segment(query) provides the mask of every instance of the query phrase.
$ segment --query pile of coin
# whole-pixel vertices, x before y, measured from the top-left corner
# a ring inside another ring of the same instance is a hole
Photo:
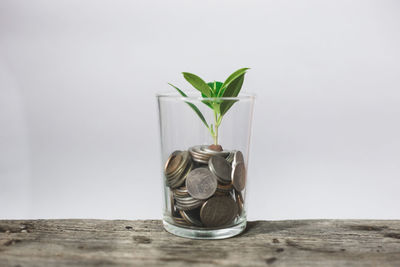
[[[175,188],[181,186],[185,181],[186,176],[191,170],[193,166],[192,159],[191,161],[190,154],[186,151],[174,151],[168,159],[165,165],[165,176],[167,180],[167,183],[170,188]]]
[[[211,156],[218,155],[223,157],[227,157],[230,153],[229,151],[216,151],[209,148],[208,146],[204,145],[198,145],[200,146],[196,146],[189,148],[189,151],[192,157],[193,161],[198,162],[196,163],[208,164],[208,162]]]
[[[170,191],[171,215],[175,223],[186,226],[213,228],[232,224],[236,218],[242,214],[244,205],[244,201],[242,193],[245,187],[246,179],[246,173],[243,155],[240,151],[235,150],[231,151],[224,150],[218,151],[212,149],[206,145],[190,147],[187,151],[175,151],[170,155],[165,164],[164,171],[166,184]]]

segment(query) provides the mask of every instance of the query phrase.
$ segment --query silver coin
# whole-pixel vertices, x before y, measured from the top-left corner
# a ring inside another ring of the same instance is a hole
[[[180,161],[177,165],[177,166],[173,172],[166,174],[167,181],[167,185],[171,188],[175,188],[181,186],[184,182],[187,174],[189,173],[193,166],[193,164],[191,160],[189,152],[185,151],[184,152],[180,152],[180,154],[176,155],[175,159],[180,159]]]
[[[186,226],[190,226],[189,225],[187,222],[187,221],[180,217],[175,217],[174,215],[173,219],[175,223]]]
[[[189,195],[183,195],[175,194],[174,197],[175,198],[177,202],[184,203],[197,202],[201,200],[199,200],[194,198]]]
[[[236,151],[234,154],[234,159],[233,161],[234,165],[235,165],[241,162],[244,162],[244,158],[242,152],[240,151]]]
[[[184,184],[186,178],[188,174],[192,170],[193,166],[193,163],[189,162],[188,166],[186,168],[183,173],[174,180],[171,184],[171,188],[175,188],[179,187]]]
[[[190,147],[189,150],[190,151],[196,154],[203,154],[201,148],[201,146],[192,146],[194,147]]]
[[[204,201],[200,201],[189,205],[185,204],[182,204],[178,202],[176,202],[176,208],[179,210],[183,210],[183,211],[196,209],[197,208],[203,205]]]
[[[188,197],[189,195],[187,190],[186,187],[182,187],[174,189],[173,193],[177,196],[180,197],[180,196],[183,197]]]
[[[241,192],[235,190],[235,195],[236,201],[238,208],[238,215],[241,216],[244,209],[244,201],[243,196]]]
[[[173,193],[172,191],[169,191],[170,198],[170,202],[171,216],[175,216],[177,213],[177,211],[175,207]]]
[[[226,158],[226,159],[229,164],[233,164],[232,163],[234,159],[234,156],[236,151],[234,150],[235,151],[231,151],[230,153]]]
[[[218,155],[224,157],[228,156],[230,153],[230,152],[225,150],[221,151],[211,150],[213,149],[208,148],[208,146],[201,146],[200,149],[202,152],[212,155]]]
[[[201,222],[208,227],[215,227],[222,226],[228,224],[233,221],[237,214],[237,205],[231,197],[220,196],[211,198],[204,203],[201,208],[200,213]]]
[[[186,151],[182,151],[184,152],[178,152],[178,154],[170,160],[168,162],[169,172],[166,172],[166,176],[171,179],[181,173],[188,163],[189,159],[189,153]],[[175,153],[177,152],[175,151],[171,156]]]
[[[232,174],[232,183],[236,190],[241,191],[245,188],[246,180],[246,172],[244,162],[239,162],[233,167]]]
[[[202,201],[202,200],[195,199],[191,197],[187,197],[189,198],[176,198],[176,202],[177,202],[183,205],[188,205],[195,204]]]
[[[182,152],[178,150],[177,150],[172,153],[171,154],[167,160],[165,164],[164,169],[165,174],[168,174],[174,171],[174,169],[175,171],[177,166],[180,161],[180,159],[179,158],[175,158]]]
[[[180,211],[180,214],[185,221],[192,225],[197,226],[202,226],[202,224],[200,220],[199,214],[199,210],[197,209],[195,210]]]
[[[208,159],[203,159],[205,160],[202,159],[193,157],[193,160],[198,163],[201,164],[208,164]]]
[[[208,164],[208,161],[210,157],[214,155],[218,155],[224,157],[224,158],[228,156],[230,152],[228,151],[216,151],[209,148],[208,149],[208,145],[197,145],[199,146],[194,146],[188,149],[194,161],[204,164]]]
[[[209,157],[207,154],[202,153],[199,147],[201,146],[197,146],[189,148],[189,151],[191,155],[193,160],[200,163],[207,164]]]
[[[174,197],[176,205],[176,208],[180,210],[189,210],[194,209],[200,206],[204,203],[204,200],[195,199],[188,194],[187,195],[177,194],[176,189],[174,192]]]
[[[189,173],[186,179],[186,187],[189,193],[193,198],[200,199],[207,199],[212,196],[215,192],[217,187],[217,179],[215,175],[207,168],[202,167],[193,170]]]
[[[206,158],[209,156],[206,154],[201,152],[201,151],[194,149],[196,148],[191,148],[190,150],[189,148],[189,153],[190,151],[191,155],[197,158]]]
[[[223,194],[227,194],[231,193],[233,189],[233,185],[231,183],[226,185],[220,184],[218,184],[217,188],[216,193],[218,192]]]
[[[223,157],[219,156],[212,156],[209,160],[209,168],[217,177],[221,178],[223,182],[227,183],[231,182],[231,177],[232,169],[230,165]]]
[[[188,192],[184,193],[178,191],[174,191],[174,196],[175,194],[176,198],[185,197],[191,196],[187,193]]]
[[[189,206],[185,206],[178,204],[176,204],[176,206],[177,210],[182,211],[186,211],[196,209],[196,208],[201,207],[204,202],[203,203],[199,203],[195,205]]]

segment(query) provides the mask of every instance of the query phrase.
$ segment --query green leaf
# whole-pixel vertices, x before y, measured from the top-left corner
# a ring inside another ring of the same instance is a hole
[[[206,84],[213,89],[214,93],[213,97],[218,97],[219,92],[223,84],[222,82],[214,81],[215,82],[210,82]]]
[[[224,116],[227,111],[231,108],[234,103],[238,101],[239,100],[223,100],[223,101],[220,106],[220,112],[221,116]]]
[[[197,106],[192,103],[185,101],[195,112],[199,117],[205,125],[208,129],[209,128],[208,124],[206,120],[201,112],[197,107]],[[187,97],[187,95],[181,90],[177,87],[169,83],[168,84],[177,90],[183,97]]]
[[[237,78],[242,75],[246,73],[246,71],[250,68],[241,68],[230,75],[225,81],[222,86],[222,88],[219,92],[218,96],[223,96],[225,92],[225,91],[231,82],[232,82]]]
[[[184,72],[182,73],[185,79],[195,88],[208,97],[212,97],[213,93],[211,88],[199,77],[197,75],[190,73]]]
[[[237,97],[242,87],[244,80],[245,73],[242,73],[242,74],[230,82],[227,87],[225,91],[223,97]],[[223,101],[220,106],[220,111],[222,117],[232,106],[237,100],[223,100]]]
[[[212,101],[208,100],[202,100],[203,103],[209,107],[209,108],[214,109],[212,103]],[[205,97],[204,95],[203,97]]]
[[[212,88],[213,92],[213,97],[217,98],[218,93],[222,85],[222,82],[221,82],[213,81],[215,82],[210,82],[206,84],[211,88]],[[216,100],[217,101],[205,100],[201,101],[213,110],[215,109],[214,104],[219,104],[220,101]],[[207,98],[207,96],[202,93],[202,97]]]
[[[213,101],[207,100],[202,100],[202,102],[212,109],[213,109],[212,102]],[[203,98],[207,98],[207,96],[202,93],[201,94]]]
[[[242,73],[241,75],[237,77],[229,83],[223,93],[222,97],[237,97],[242,87],[244,79],[245,73]]]

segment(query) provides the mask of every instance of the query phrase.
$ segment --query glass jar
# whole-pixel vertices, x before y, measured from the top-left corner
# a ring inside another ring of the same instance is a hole
[[[220,119],[208,105],[206,101],[216,101],[216,99],[199,97],[197,93],[190,93],[187,97],[171,94],[157,94],[159,114],[162,162],[162,175],[164,194],[163,221],[164,228],[169,232],[182,237],[201,239],[220,239],[235,236],[242,232],[246,226],[246,187],[248,159],[254,101],[255,97],[251,95],[242,95],[238,97],[217,99],[231,108]],[[200,118],[200,111],[204,119]]]

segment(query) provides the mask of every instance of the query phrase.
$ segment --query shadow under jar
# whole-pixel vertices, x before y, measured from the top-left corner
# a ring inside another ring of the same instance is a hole
[[[204,102],[211,99],[203,98],[190,94],[186,97],[170,94],[157,94],[159,113],[164,197],[163,220],[164,228],[169,232],[182,237],[201,239],[219,239],[231,237],[239,234],[246,228],[246,193],[248,157],[254,101],[254,96],[244,94],[238,97],[218,99],[233,104],[228,112],[224,115],[217,129],[214,125],[215,114]],[[194,104],[204,116],[205,123],[191,108]],[[209,133],[212,124],[214,136]]]

